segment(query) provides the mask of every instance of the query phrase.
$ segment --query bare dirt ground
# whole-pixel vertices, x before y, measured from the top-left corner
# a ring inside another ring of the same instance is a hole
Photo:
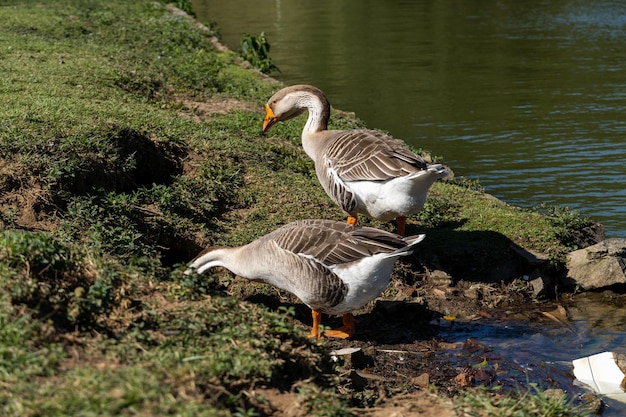
[[[384,405],[357,410],[359,415],[365,417],[399,417],[422,416],[445,417],[453,417],[458,415],[452,410],[452,402],[448,399],[427,391],[418,391],[410,394],[400,395],[389,398]],[[303,417],[307,415],[304,411],[306,407],[300,403],[300,399],[296,394],[280,392],[274,389],[265,390],[261,389],[253,393],[262,395],[267,398],[273,409],[275,414],[284,417]]]

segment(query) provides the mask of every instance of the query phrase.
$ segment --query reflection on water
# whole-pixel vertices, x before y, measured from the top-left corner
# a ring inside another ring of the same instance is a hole
[[[242,1],[192,0],[199,19],[217,21],[225,44],[237,50],[243,32],[255,34],[265,31],[272,45],[271,56],[284,73],[276,77],[288,84],[311,83],[323,89],[335,107],[354,112],[371,127],[383,129],[413,145],[443,156],[457,175],[480,179],[486,191],[512,204],[528,207],[543,203],[569,206],[604,223],[610,237],[626,237],[626,190],[623,179],[626,173],[624,136],[626,132],[626,4],[618,0],[538,0],[526,1],[504,0],[496,2],[437,0],[398,1],[328,0],[290,2],[277,0]]]

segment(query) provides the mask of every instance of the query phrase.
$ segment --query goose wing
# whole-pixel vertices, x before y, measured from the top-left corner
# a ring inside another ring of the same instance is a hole
[[[378,229],[366,227],[355,227],[342,222],[338,222],[327,220],[303,220],[286,225],[267,236],[283,249],[315,260],[325,265],[334,265],[353,262],[380,253],[393,253],[408,246],[401,236]]]
[[[323,155],[325,165],[344,181],[384,181],[427,169],[427,165],[421,157],[410,151],[403,142],[383,133],[371,130],[358,129],[345,131],[329,131],[325,133],[333,136]]]

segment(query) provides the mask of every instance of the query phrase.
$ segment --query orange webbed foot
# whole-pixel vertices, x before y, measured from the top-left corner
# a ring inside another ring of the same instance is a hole
[[[350,338],[354,335],[355,329],[356,321],[351,313],[345,313],[343,316],[343,325],[341,328],[330,330],[326,330],[322,333],[327,337],[341,338],[345,339]]]

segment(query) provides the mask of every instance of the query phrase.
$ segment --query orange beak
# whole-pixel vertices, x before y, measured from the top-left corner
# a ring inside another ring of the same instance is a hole
[[[262,132],[266,132],[271,126],[275,124],[278,120],[271,109],[267,103],[265,106],[266,111],[266,115],[263,124]]]

